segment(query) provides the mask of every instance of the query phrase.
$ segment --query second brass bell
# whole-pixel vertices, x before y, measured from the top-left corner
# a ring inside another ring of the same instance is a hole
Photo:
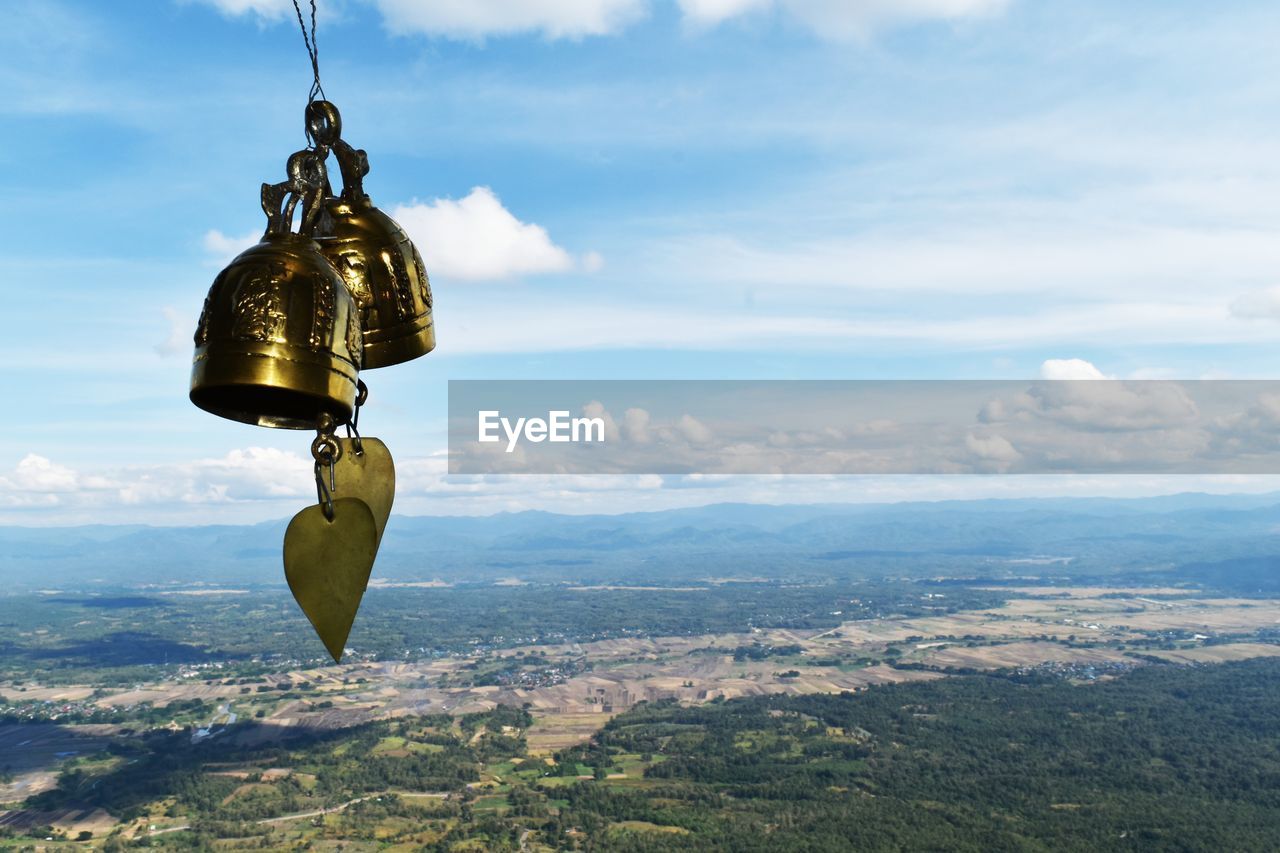
[[[338,161],[343,181],[341,195],[327,198],[317,234],[322,251],[345,281],[360,312],[364,344],[363,365],[366,370],[403,363],[429,353],[436,346],[429,278],[420,254],[400,225],[373,204],[363,188],[363,178],[370,171],[366,154],[341,139],[341,118],[334,104],[326,101],[315,101],[307,107],[307,128],[316,144],[330,147]]]
[[[396,222],[372,204],[367,195],[355,201],[344,196],[329,200],[326,207],[332,230],[319,240],[321,250],[343,278],[359,310],[364,342],[364,368],[371,369],[399,364],[429,353],[436,346],[429,281],[419,252]]]

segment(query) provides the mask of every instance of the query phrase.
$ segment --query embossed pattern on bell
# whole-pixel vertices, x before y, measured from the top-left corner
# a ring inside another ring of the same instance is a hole
[[[247,268],[232,297],[234,305],[232,335],[236,340],[285,343],[284,328],[286,318],[282,288],[286,273],[285,265],[274,259]]]
[[[412,286],[405,263],[402,245],[398,250],[382,251],[381,258],[389,276],[390,286],[386,301],[394,306],[395,319],[402,322],[413,316],[415,304]]]
[[[331,276],[315,275],[312,292],[314,303],[312,315],[312,327],[309,340],[312,349],[320,349],[326,346],[332,338],[334,328],[335,292],[346,287],[341,282],[335,283]]]
[[[197,325],[197,329],[194,338],[194,343],[198,346],[202,346],[208,342],[209,330],[209,316],[211,300],[209,295],[206,295]]]
[[[362,312],[372,307],[374,303],[374,297],[370,290],[365,258],[360,252],[352,250],[329,258],[341,275],[358,307]]]
[[[400,226],[365,197],[353,202],[344,195],[327,201],[326,232],[318,238],[322,250],[339,272],[359,306],[364,348],[364,369],[383,367],[405,362],[430,352],[435,345],[429,284],[419,252]]]
[[[234,259],[212,284],[197,334],[190,395],[195,405],[220,416],[251,424],[280,428],[313,429],[320,414],[329,414],[337,423],[345,422],[353,412],[362,342],[351,334],[352,319],[358,319],[357,307],[342,280],[312,239],[289,233],[269,236]]]
[[[429,312],[432,308],[432,295],[430,287],[429,277],[423,260],[417,248],[411,244],[415,269],[415,274],[420,286],[420,291],[421,299]]]
[[[362,367],[363,357],[363,336],[359,316],[358,308],[349,314],[347,322],[346,338],[347,348],[353,360],[358,370]]]

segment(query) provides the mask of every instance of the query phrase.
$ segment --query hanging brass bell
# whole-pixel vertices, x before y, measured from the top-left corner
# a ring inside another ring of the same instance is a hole
[[[343,180],[342,194],[326,198],[318,239],[322,251],[342,277],[358,306],[364,342],[363,367],[368,370],[406,362],[429,353],[435,346],[431,289],[422,256],[402,228],[390,217],[373,205],[363,188],[363,179],[369,170],[367,156],[341,139],[341,119],[335,106],[327,101],[314,101],[307,109],[307,131],[318,146],[331,147],[338,161]]]
[[[190,398],[195,405],[214,414],[244,423],[279,428],[314,429],[320,415],[329,414],[337,424],[346,422],[352,414],[357,391],[357,374],[361,364],[362,336],[357,308],[343,281],[312,238],[327,193],[323,149],[296,152],[289,161],[287,182],[262,185],[262,204],[270,223],[261,241],[235,258],[216,278],[206,299],[196,332]],[[290,232],[294,210],[300,200],[303,206],[298,234]]]

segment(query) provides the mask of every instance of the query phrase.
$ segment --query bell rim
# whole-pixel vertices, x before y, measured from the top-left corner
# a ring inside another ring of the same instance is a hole
[[[234,347],[207,345],[197,348],[190,377],[189,400],[200,409],[226,419],[257,426],[287,429],[314,429],[318,415],[328,413],[341,423],[353,415],[357,393],[358,371],[353,363],[336,356],[326,357],[298,347],[279,344],[256,345],[244,343]],[[259,397],[257,408],[229,405],[219,399],[223,392],[237,392]],[[290,350],[300,357],[290,356]],[[275,405],[270,409],[265,401]]]
[[[316,429],[317,419],[306,420],[300,417],[262,415],[256,415],[236,409],[203,403],[195,398],[190,398],[192,403],[205,412],[238,423],[259,427],[300,431]],[[347,412],[339,419],[340,412],[325,410],[337,422],[344,422],[351,418],[351,412]]]
[[[373,339],[373,332],[367,333],[364,342],[362,365],[363,370],[379,369],[405,363],[427,355],[435,349],[436,343],[433,317],[427,316],[424,323],[418,328],[403,333],[404,324],[386,329],[377,329],[377,333],[397,333],[384,338]]]

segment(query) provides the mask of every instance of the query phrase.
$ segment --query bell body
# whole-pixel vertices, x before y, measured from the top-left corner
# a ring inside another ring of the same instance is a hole
[[[328,221],[319,242],[322,251],[341,276],[358,307],[364,342],[363,367],[369,369],[395,365],[425,355],[435,347],[431,292],[426,269],[415,246],[396,222],[372,204],[366,195],[354,202],[345,197],[330,198],[326,205]]]
[[[362,339],[358,310],[345,284],[311,238],[295,234],[270,234],[234,259],[216,278],[206,299],[196,332],[190,398],[197,406],[219,416],[254,425],[298,429],[314,429],[320,414],[329,414],[340,424],[351,416],[357,392],[357,375],[361,362]]]

